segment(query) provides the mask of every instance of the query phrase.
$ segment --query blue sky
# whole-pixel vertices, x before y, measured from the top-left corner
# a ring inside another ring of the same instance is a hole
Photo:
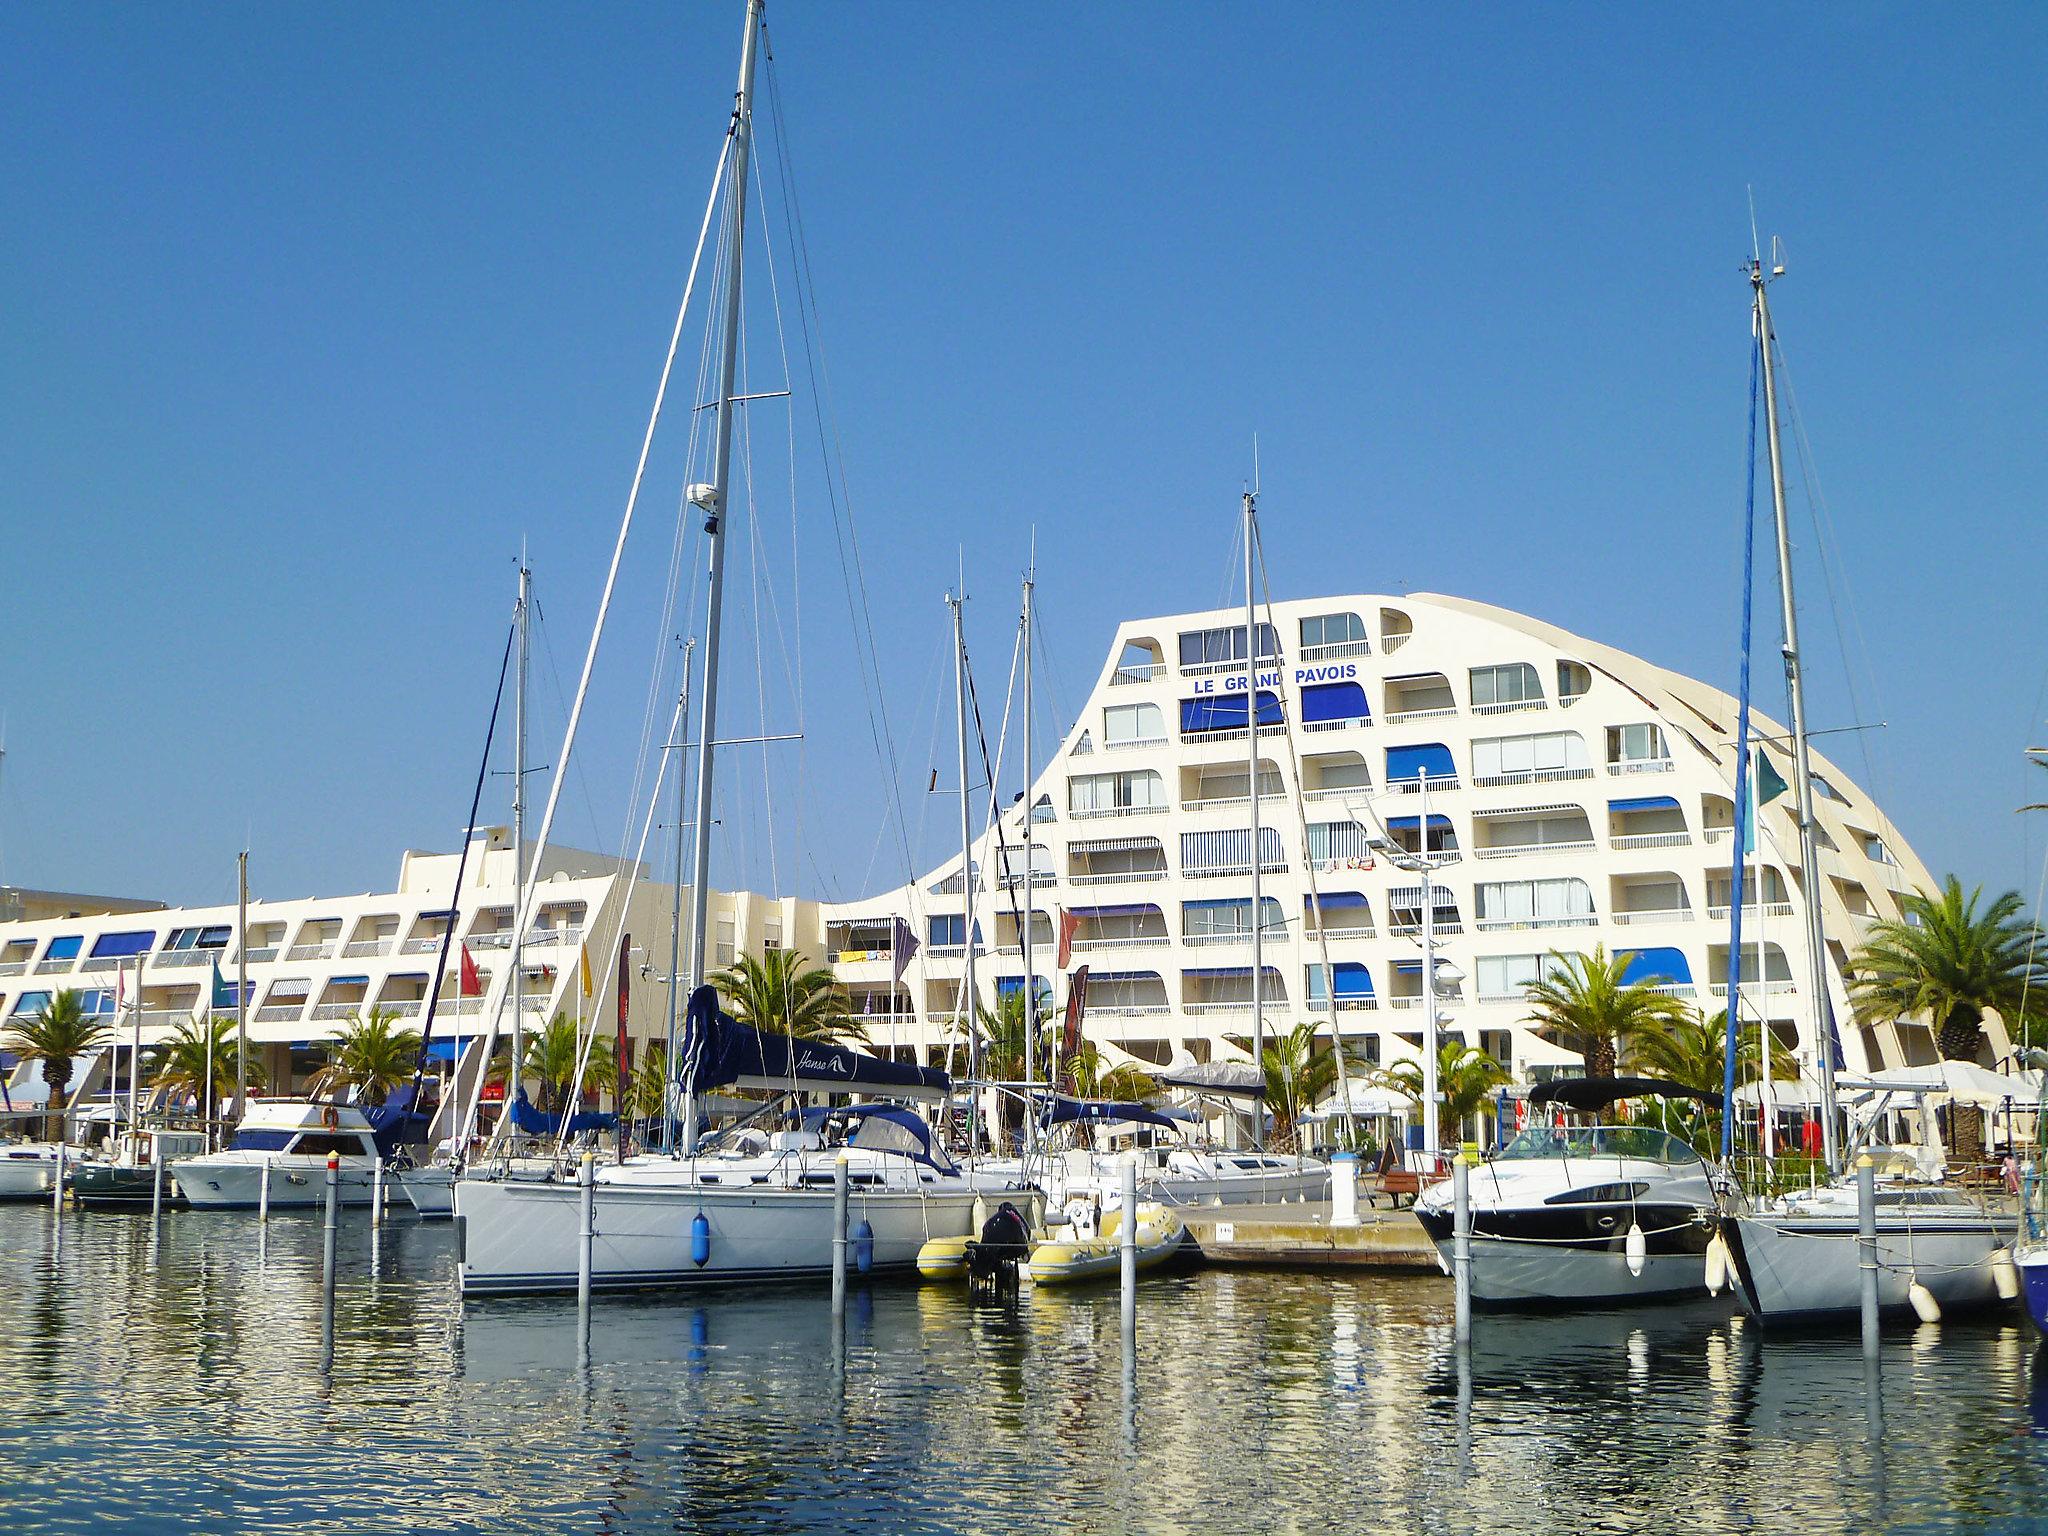
[[[1118,618],[1210,605],[1231,590],[1232,516],[1258,434],[1274,593],[1438,589],[1506,604],[1725,685],[1733,676],[1747,351],[1746,186],[1791,259],[1773,302],[1837,539],[1839,606],[1830,602],[1803,501],[1798,507],[1815,725],[1889,722],[1841,753],[1935,870],[2032,892],[2047,831],[2011,811],[2048,787],[2019,749],[2048,735],[2044,395],[2048,14],[2024,8],[853,7],[778,2],[770,16],[843,464],[861,542],[915,863],[943,853],[952,810],[922,793],[932,766],[950,783],[950,724],[937,719],[947,589],[964,563],[983,698],[1001,695],[1021,567],[1036,531],[1049,730],[1080,702]],[[453,846],[466,806],[523,536],[547,620],[535,691],[535,760],[549,764],[583,647],[723,127],[740,34],[738,5],[512,5],[6,7],[1,13],[0,496],[12,601],[0,649],[0,880],[196,900],[226,897],[246,838],[259,895],[383,888],[404,846]],[[863,695],[808,402],[797,409],[796,554],[790,553],[787,406],[752,406],[763,549],[779,626],[739,560],[728,729],[805,729],[805,745],[733,754],[714,876],[850,896],[904,877]],[[658,455],[558,831],[571,842],[622,840],[684,461],[674,434]],[[749,380],[783,383],[764,263],[750,275]],[[803,700],[784,686],[801,628]],[[778,795],[773,860],[759,801]]]

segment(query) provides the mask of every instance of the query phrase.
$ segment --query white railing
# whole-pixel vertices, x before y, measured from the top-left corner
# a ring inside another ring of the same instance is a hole
[[[1388,724],[1397,724],[1427,719],[1455,716],[1458,712],[1457,705],[1451,705],[1389,711],[1384,717]]]
[[[1237,740],[1243,740],[1245,736],[1244,728],[1232,725],[1210,729],[1184,730],[1179,733],[1179,739],[1182,744],[1196,744]],[[1286,729],[1285,723],[1261,723],[1257,731],[1261,736],[1273,736],[1282,734]]]
[[[1169,738],[1163,735],[1156,737],[1138,738],[1126,740],[1105,740],[1102,747],[1106,751],[1124,751],[1160,747],[1168,744]]]
[[[1596,851],[1598,844],[1590,839],[1568,842],[1492,845],[1473,849],[1474,856],[1481,859],[1510,857],[1515,855],[1548,853],[1569,854]]]
[[[1164,945],[1170,941],[1168,935],[1162,933],[1139,935],[1087,937],[1076,937],[1070,946],[1076,952]]]
[[[181,1008],[167,1008],[143,1009],[140,1015],[140,1025],[146,1029],[174,1028],[192,1021],[193,1008],[188,1006]],[[128,1016],[124,1015],[113,1022],[124,1037],[129,1026]]]
[[[1245,670],[1245,661],[1242,657],[1229,660],[1205,663],[1181,664],[1178,669],[1181,676],[1188,677],[1212,675],[1220,673],[1242,674]],[[1278,668],[1281,664],[1281,656],[1273,653],[1262,653],[1256,661],[1261,672]]]
[[[1307,926],[1304,930],[1304,942],[1313,944],[1325,938],[1332,943],[1339,943],[1349,940],[1369,940],[1375,936],[1375,928],[1370,925],[1342,928],[1330,927],[1319,934],[1315,927]]]
[[[1631,775],[1670,772],[1674,769],[1674,762],[1668,758],[1611,761],[1606,765],[1609,775]]]
[[[1791,979],[1777,978],[1762,982],[1747,979],[1741,984],[1745,990],[1753,992],[1760,990],[1767,994],[1782,994],[1794,992],[1797,988],[1797,983]],[[1709,990],[1714,997],[1726,997],[1728,993],[1727,982],[1712,983]]]
[[[1381,642],[1382,651],[1389,654],[1401,648],[1413,638],[1413,631],[1406,632],[1383,632]]]
[[[331,958],[333,951],[332,942],[316,942],[291,947],[286,954],[286,960],[293,962],[307,960]]]
[[[1521,711],[1538,711],[1547,709],[1549,705],[1546,699],[1537,698],[1525,700],[1503,701],[1486,704],[1475,704],[1472,711],[1476,715],[1495,715]]]
[[[1368,640],[1357,640],[1302,647],[1298,660],[1303,663],[1321,660],[1370,655],[1373,648]]]
[[[488,933],[474,934],[465,942],[473,949],[510,949],[513,935],[508,931],[493,931]]]
[[[264,1023],[290,1022],[299,1020],[303,1015],[305,1004],[303,999],[296,1002],[268,1004],[257,1007],[251,1016],[255,1022]]]
[[[1164,802],[1152,805],[1118,806],[1069,811],[1070,820],[1078,820],[1123,817],[1165,813],[1169,808]]]
[[[394,941],[390,939],[376,939],[350,942],[342,947],[341,958],[368,958],[385,956],[391,953],[391,947]],[[406,953],[418,952],[410,947],[414,941],[408,941]]]
[[[151,964],[158,968],[185,968],[206,965],[223,956],[224,950],[188,948],[184,949],[157,951],[151,958]]]
[[[1250,803],[1250,796],[1245,794],[1186,799],[1181,800],[1180,807],[1185,812],[1199,812],[1245,806]],[[1259,797],[1261,803],[1281,801],[1284,797],[1280,791],[1262,791]]]
[[[86,957],[77,965],[80,972],[102,972],[114,970],[133,956],[120,956],[103,955]]]
[[[1251,862],[1215,866],[1183,867],[1183,877],[1188,879],[1213,877],[1248,876],[1251,872]],[[1261,859],[1260,873],[1285,873],[1286,867],[1284,860],[1267,860]]]
[[[26,974],[28,963],[25,959],[21,961],[14,961],[0,962],[0,976],[10,976]]]
[[[441,934],[406,939],[398,945],[398,953],[407,955],[436,953],[443,947],[444,939]],[[351,945],[345,948],[344,957],[355,955],[357,946]],[[380,941],[387,944],[391,941]]]
[[[1433,937],[1456,936],[1463,932],[1462,921],[1438,917],[1431,925]],[[1423,926],[1417,922],[1391,922],[1388,931],[1391,937],[1420,936]],[[1486,928],[1487,924],[1481,923],[1480,928]]]
[[[1055,871],[1041,866],[1034,868],[1031,874],[1031,885],[1036,886],[1057,883],[1058,877]],[[1024,872],[1020,869],[1000,875],[998,883],[1002,888],[1009,888],[1024,884]]]
[[[1320,802],[1368,798],[1372,793],[1370,785],[1303,789],[1302,796],[1303,802]]]
[[[313,1021],[331,1021],[351,1018],[366,1008],[366,1004],[360,1000],[347,1002],[329,1002],[316,1005],[309,1016]]]
[[[1432,775],[1428,778],[1428,787],[1431,793],[1454,791],[1462,788],[1456,775]],[[1411,794],[1419,793],[1423,783],[1419,778],[1413,779],[1389,780],[1385,788],[1389,793]]]
[[[1610,849],[1619,850],[1690,846],[1691,834],[1685,831],[1641,834],[1631,834],[1612,836],[1609,841]]]
[[[373,1005],[374,1009],[404,1017],[416,1016],[424,1006],[424,999],[400,999],[383,1001]]]
[[[1349,728],[1366,728],[1371,726],[1372,722],[1370,718],[1361,716],[1340,719],[1304,722],[1302,728],[1305,733],[1324,732]]]
[[[1252,934],[1247,930],[1242,932],[1232,932],[1193,934],[1183,934],[1181,938],[1182,945],[1190,947],[1207,947],[1225,945],[1251,944]],[[1284,931],[1275,937],[1284,939]]]
[[[1527,784],[1586,779],[1593,777],[1593,769],[1589,767],[1521,770],[1504,774],[1475,776],[1472,782],[1475,788],[1505,787]]]
[[[35,964],[34,975],[67,973],[73,970],[76,964],[76,957],[65,957],[54,959],[45,959]]]
[[[1731,834],[1732,829],[1728,827],[1714,827],[1704,829],[1702,835],[1702,841],[1707,844],[1716,844],[1728,839]]]
[[[1790,917],[1795,909],[1790,901],[1775,901],[1764,904],[1761,908],[1762,915],[1769,917]],[[1726,902],[1708,904],[1707,913],[1710,920],[1728,920],[1731,915],[1730,905]],[[1746,915],[1757,913],[1759,909],[1756,904],[1745,902],[1744,910]]]
[[[1115,669],[1110,680],[1112,686],[1118,686],[1147,683],[1163,675],[1166,670],[1166,665],[1162,662],[1132,666],[1121,666]]]
[[[1188,1002],[1183,1004],[1183,1011],[1190,1015],[1233,1013],[1249,1013],[1253,1009],[1249,997],[1241,999]],[[1261,1012],[1290,1012],[1293,1006],[1283,997],[1261,997]]]
[[[1139,881],[1165,879],[1169,872],[1163,867],[1152,869],[1094,874],[1076,874],[1068,876],[1068,883],[1075,886],[1090,886]]]
[[[275,960],[279,952],[277,947],[273,945],[248,950],[246,958],[248,963],[253,964],[269,963]]]
[[[1421,994],[1391,996],[1388,1000],[1388,1007],[1397,1010],[1412,1010],[1421,1008],[1424,1000]],[[1439,1004],[1447,1006],[1461,1005],[1464,1001],[1461,995],[1454,992],[1449,993],[1439,992]]]
[[[1613,922],[1620,926],[1662,923],[1691,922],[1694,916],[1690,907],[1673,909],[1617,910],[1612,915]]]
[[[1600,919],[1595,915],[1588,914],[1559,917],[1539,917],[1508,919],[1480,919],[1477,924],[1478,930],[1483,932],[1597,926]]]
[[[585,931],[582,927],[544,928],[533,929],[524,940],[525,945],[535,947],[565,947],[581,943]]]
[[[1654,991],[1664,995],[1685,999],[1692,999],[1696,994],[1696,988],[1692,983],[1661,982],[1649,984]]]
[[[1171,1012],[1171,1006],[1165,1003],[1147,1004],[1098,1004],[1091,997],[1087,1006],[1087,1012],[1091,1017],[1114,1016],[1120,1017],[1164,1015]]]

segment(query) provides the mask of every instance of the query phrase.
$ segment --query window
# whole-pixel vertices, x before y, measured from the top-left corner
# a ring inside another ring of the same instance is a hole
[[[1360,616],[1350,611],[1305,617],[1299,622],[1303,661],[1322,657],[1369,653],[1370,649],[1367,630]]]
[[[1183,936],[1191,941],[1251,937],[1251,900],[1244,898],[1206,901],[1191,901],[1182,903]],[[1260,899],[1261,925],[1265,938],[1284,937],[1287,925],[1278,898],[1266,896]]]
[[[1503,956],[1482,956],[1476,961],[1478,995],[1482,999],[1522,999],[1530,985],[1541,979],[1545,969],[1545,956],[1538,954],[1516,954]]]
[[[961,913],[947,914],[934,914],[927,916],[929,944],[935,948],[964,948],[966,943],[966,916]],[[980,925],[978,921],[975,926],[975,942],[978,946],[983,942]]]
[[[78,993],[81,1010],[89,1016],[105,1016],[114,1014],[116,1010],[115,990],[103,988],[85,988]]]
[[[1821,797],[1843,804],[1849,803],[1846,797],[1828,780],[1818,773],[1809,773],[1810,783],[1814,792]]]
[[[1180,664],[1183,669],[1213,670],[1233,662],[1245,662],[1245,626],[1236,625],[1182,633],[1178,636]],[[1278,658],[1277,633],[1270,624],[1258,624],[1256,628],[1257,655],[1260,659],[1271,660]]]
[[[1423,848],[1423,830],[1420,816],[1394,817],[1388,819],[1387,828],[1394,842],[1410,853],[1454,851],[1459,846],[1449,817],[1432,814],[1429,818],[1427,849]]]
[[[726,968],[734,963],[736,950],[736,922],[732,916],[722,916],[717,919],[715,948],[716,964]]]
[[[764,951],[779,950],[782,946],[782,931],[779,921],[764,922],[762,944]]]
[[[1607,759],[1611,764],[1640,763],[1668,761],[1669,754],[1659,727],[1653,723],[1640,723],[1607,728]]]
[[[1541,926],[1548,925],[1569,925],[1593,921],[1594,907],[1592,893],[1584,881],[1576,878],[1481,883],[1477,888],[1477,916],[1480,924]]]
[[[1591,672],[1583,663],[1561,660],[1556,663],[1557,681],[1557,694],[1560,707],[1568,707],[1591,690]]]
[[[1041,794],[1033,805],[1030,818],[1033,823],[1049,823],[1057,820],[1057,815],[1049,795]]]
[[[44,960],[75,959],[79,954],[82,943],[82,936],[65,936],[52,939],[44,955]]]
[[[1494,848],[1534,848],[1586,844],[1592,841],[1590,824],[1584,811],[1573,808],[1510,817],[1486,818],[1492,840],[1486,846]]]
[[[1161,709],[1157,703],[1143,702],[1134,704],[1110,706],[1104,709],[1104,745],[1112,747],[1137,743],[1163,740],[1166,733]]]
[[[1363,962],[1336,962],[1332,968],[1336,984],[1336,1000],[1339,1006],[1369,1004],[1375,993],[1367,966]],[[1324,967],[1319,963],[1310,963],[1305,968],[1305,984],[1308,1003],[1313,1008],[1327,1008],[1329,999],[1324,984]]]
[[[1476,708],[1525,703],[1541,703],[1543,698],[1539,679],[1534,667],[1526,663],[1511,663],[1470,669],[1469,675],[1472,703]]]
[[[179,928],[172,932],[164,947],[165,951],[197,949],[224,949],[228,944],[232,931],[230,925],[211,925],[213,926]]]
[[[33,1017],[49,1004],[51,994],[48,990],[23,992],[16,1000],[11,1013],[15,1017]]]
[[[1584,776],[1591,772],[1583,738],[1576,732],[1552,732],[1516,736],[1474,739],[1472,746],[1474,781],[1482,786]]]
[[[1894,865],[1898,862],[1882,839],[1876,834],[1858,831],[1855,835],[1866,858],[1881,864]],[[1815,830],[1818,835],[1822,831],[1816,822]]]
[[[95,938],[90,952],[93,957],[129,957],[147,953],[155,941],[155,931],[139,931],[103,934]]]
[[[1212,875],[1251,872],[1251,834],[1249,828],[1229,830],[1189,832],[1181,834],[1181,859],[1183,873],[1187,875]],[[1259,830],[1260,869],[1278,871],[1284,867],[1279,833],[1274,827],[1262,826]]]
[[[1077,816],[1104,815],[1163,808],[1167,804],[1163,776],[1153,769],[1074,776],[1068,780],[1070,811]]]
[[[1369,932],[1371,923],[1368,899],[1361,891],[1324,891],[1318,896],[1304,896],[1305,931],[1312,934],[1320,932],[1335,936],[1351,933]]]
[[[1344,820],[1309,823],[1305,829],[1308,860],[1317,863],[1358,860],[1371,861],[1367,828],[1354,821]]]

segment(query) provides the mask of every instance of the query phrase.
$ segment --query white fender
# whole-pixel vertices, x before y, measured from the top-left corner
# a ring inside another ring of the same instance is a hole
[[[1647,1254],[1646,1238],[1639,1225],[1632,1220],[1625,1242],[1625,1253],[1627,1265],[1632,1276],[1640,1276],[1644,1270]]]
[[[1931,1292],[1916,1277],[1910,1282],[1908,1294],[1912,1307],[1922,1322],[1938,1323],[1942,1316],[1940,1305]]]
[[[1992,1274],[1999,1299],[2011,1301],[2020,1295],[2020,1283],[2011,1248],[1997,1250],[1991,1257]]]

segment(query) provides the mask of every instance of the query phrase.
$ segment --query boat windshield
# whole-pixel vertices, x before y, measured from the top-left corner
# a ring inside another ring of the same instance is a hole
[[[1493,1156],[1496,1161],[1605,1156],[1668,1163],[1700,1162],[1699,1154],[1677,1137],[1651,1126],[1577,1126],[1573,1127],[1534,1127],[1524,1130]]]

